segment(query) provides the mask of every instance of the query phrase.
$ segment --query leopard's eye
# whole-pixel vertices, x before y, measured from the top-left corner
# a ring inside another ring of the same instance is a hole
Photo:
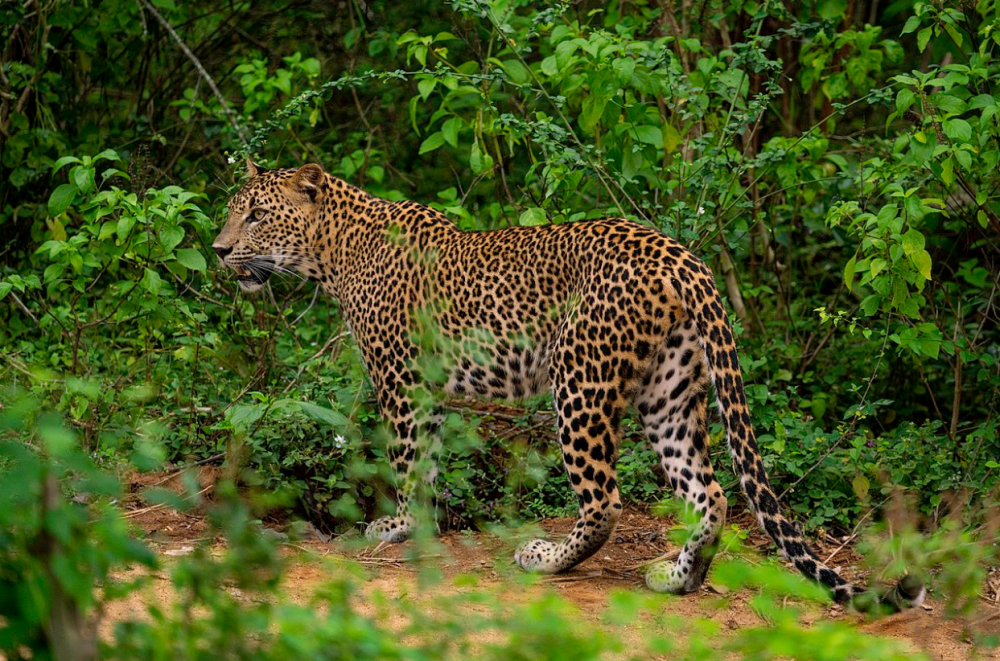
[[[263,219],[266,215],[268,211],[261,209],[254,209],[248,216],[246,220],[246,224],[253,224],[258,222]]]

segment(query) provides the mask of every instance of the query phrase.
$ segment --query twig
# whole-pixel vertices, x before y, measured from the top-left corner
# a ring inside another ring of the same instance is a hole
[[[283,392],[286,393],[293,387],[310,363],[325,353],[330,346],[335,342],[342,339],[347,336],[347,333],[340,333],[333,336],[324,344],[322,348],[305,361],[304,360],[298,371]]]
[[[315,288],[313,297],[306,309],[300,314],[291,322],[290,326],[294,326],[311,310],[315,303],[318,297],[321,288],[318,284]]]
[[[148,0],[140,0],[145,7],[167,31],[194,66],[199,74],[203,78],[215,95],[241,141],[245,146],[249,144],[236,118],[235,114],[223,96],[212,78],[205,69],[199,60],[183,41],[177,33]]]
[[[829,556],[824,562],[824,564],[828,565],[834,557],[857,537],[860,527],[864,522],[875,510],[875,508],[871,508],[858,522],[852,534],[836,549]]]
[[[683,549],[675,549],[655,558],[624,568],[624,571],[632,571],[666,561],[676,561],[679,557]]]
[[[130,519],[145,513],[158,510],[168,506],[166,503],[160,503],[158,504],[130,512],[122,515],[122,519]],[[210,490],[214,487],[214,484],[206,487],[195,494],[183,498],[183,500],[189,500],[201,495]]]
[[[552,417],[548,417],[526,428],[523,428],[519,426],[513,426],[509,429],[499,434],[494,436],[494,440],[500,440],[523,434],[526,435],[544,426],[551,425],[554,421],[554,416]],[[619,532],[622,527],[618,527]]]
[[[599,577],[603,574],[603,570],[590,571],[590,572],[568,575],[558,575],[544,578],[543,583],[561,583],[574,582]]]
[[[166,482],[181,474],[186,470],[193,467],[205,464],[224,457],[225,453],[223,452],[190,464],[188,464],[177,470],[171,473],[164,478],[149,486],[157,486]]]
[[[956,345],[954,354],[955,356],[953,405],[951,422],[949,430],[949,437],[955,442],[959,421],[962,387],[962,362],[961,351],[957,345],[958,335],[961,328],[962,316],[962,303],[959,299],[958,306],[958,312],[956,316],[953,341]]]
[[[16,304],[26,315],[30,317],[35,324],[38,325],[39,321],[37,317],[33,314],[29,308],[28,309],[15,292],[11,290],[9,293]]]

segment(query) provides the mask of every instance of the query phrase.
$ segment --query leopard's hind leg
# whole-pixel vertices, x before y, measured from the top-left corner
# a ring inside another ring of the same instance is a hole
[[[610,330],[604,320],[616,312],[608,308],[608,304],[595,298],[583,302],[576,317],[562,329],[551,352],[550,378],[558,420],[558,433],[565,466],[579,503],[579,518],[573,530],[561,541],[533,540],[521,546],[515,554],[515,560],[525,570],[552,573],[566,571],[591,556],[605,544],[621,516],[622,508],[615,469],[623,415],[631,402],[652,359],[652,343],[647,335],[634,328]],[[594,342],[600,333],[618,333],[616,337],[602,337],[609,350],[604,353]]]
[[[679,323],[661,349],[637,396],[636,405],[647,436],[659,454],[667,480],[677,496],[683,499],[688,513],[699,518],[683,548],[677,562],[662,562],[652,566],[645,580],[651,589],[661,592],[688,593],[698,589],[704,580],[716,550],[719,533],[725,521],[727,501],[715,477],[708,451],[706,413],[708,374],[694,324],[689,319]]]

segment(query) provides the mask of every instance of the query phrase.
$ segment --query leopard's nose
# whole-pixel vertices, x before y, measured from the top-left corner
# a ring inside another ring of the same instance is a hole
[[[225,246],[213,245],[213,249],[216,253],[220,259],[224,259],[227,255],[231,253],[233,249],[231,246]]]

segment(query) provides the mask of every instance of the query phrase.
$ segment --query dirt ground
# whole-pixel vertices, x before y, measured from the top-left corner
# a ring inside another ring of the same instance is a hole
[[[316,537],[281,543],[288,562],[282,590],[293,601],[304,603],[346,561],[365,568],[366,579],[361,588],[358,609],[368,616],[375,611],[367,597],[379,594],[389,598],[432,599],[436,593],[468,591],[456,585],[455,577],[470,575],[476,577],[477,589],[492,590],[503,599],[521,601],[550,589],[578,607],[581,617],[599,626],[613,590],[645,590],[641,563],[678,550],[665,538],[672,521],[627,509],[612,540],[595,556],[567,574],[545,578],[529,588],[516,581],[510,541],[487,533],[449,532],[440,536],[432,553],[416,562],[439,568],[443,578],[430,591],[418,585],[413,542],[395,545],[366,543],[356,537],[323,540]],[[1000,571],[994,571],[983,591],[983,597],[974,615],[962,619],[946,618],[943,601],[932,596],[923,607],[875,620],[837,606],[804,605],[803,623],[809,625],[822,619],[855,622],[863,632],[898,639],[914,651],[920,650],[934,660],[1000,659],[1000,649],[986,650],[974,646],[972,632],[1000,632]],[[710,579],[699,593],[665,600],[666,614],[687,618],[706,618],[719,623],[718,646],[740,631],[767,624],[750,603],[756,592],[750,589],[728,590]],[[181,513],[162,507],[148,507],[137,501],[125,515],[145,533],[145,539],[163,556],[166,565],[199,543],[210,542],[207,523],[197,512]],[[151,598],[164,604],[170,600],[170,582],[153,581],[154,595],[138,593],[110,608],[106,633],[110,633],[110,622],[140,614]],[[850,578],[859,558],[850,547],[818,543],[817,553]],[[571,529],[572,519],[553,519],[540,522],[545,531],[554,537]],[[752,533],[747,545],[765,550],[768,544],[764,536]],[[640,638],[648,622],[637,622],[633,633]],[[153,476],[142,476],[143,487],[162,480]],[[756,530],[749,518],[739,522],[743,528]],[[201,479],[210,486],[213,476],[206,472]]]

